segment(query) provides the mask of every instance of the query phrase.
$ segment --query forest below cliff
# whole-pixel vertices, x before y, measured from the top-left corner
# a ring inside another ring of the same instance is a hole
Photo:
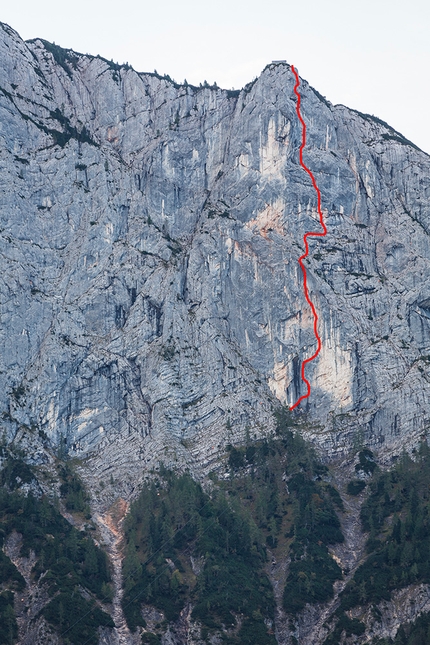
[[[291,643],[301,643],[299,624],[308,606],[331,608],[324,626],[324,645],[347,643],[418,645],[429,643],[430,615],[426,612],[398,627],[393,638],[374,637],[376,621],[383,621],[383,602],[389,602],[398,590],[430,584],[430,452],[425,442],[412,456],[404,454],[389,470],[379,467],[370,449],[357,447],[352,478],[339,484],[335,464],[323,463],[311,446],[301,438],[287,413],[278,414],[276,433],[269,439],[228,447],[223,468],[212,472],[208,480],[199,484],[186,472],[173,472],[160,464],[129,509],[124,524],[122,579],[122,608],[130,633],[149,645],[162,645],[168,631],[176,634],[185,614],[197,630],[196,643],[212,643],[215,637],[227,645],[276,645],[280,640],[276,621],[281,613],[285,618]],[[56,458],[56,488],[43,467],[29,466],[25,454],[12,446],[1,446],[0,533],[3,548],[0,552],[0,645],[20,643],[33,622],[46,625],[47,633],[56,634],[61,643],[97,645],[101,633],[114,627],[112,615],[113,588],[111,566],[91,514],[89,497],[73,463]],[[334,553],[346,540],[342,527],[348,512],[345,503],[353,498],[362,501],[359,522],[366,544],[354,570],[349,570]],[[283,563],[282,591],[273,573],[279,563]],[[60,495],[45,493],[47,484]],[[374,625],[369,633],[369,608]],[[148,607],[158,618],[148,619]]]

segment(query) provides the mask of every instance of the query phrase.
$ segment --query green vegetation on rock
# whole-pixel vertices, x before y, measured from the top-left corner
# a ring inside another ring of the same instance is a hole
[[[14,605],[14,594],[10,591],[7,590],[0,592],[0,645],[13,645],[18,634],[18,627],[15,616],[13,607]]]
[[[379,639],[372,640],[372,645],[428,645],[430,642],[430,613],[429,612],[421,614],[415,621],[400,626],[394,639],[389,638]]]
[[[271,645],[275,643],[271,627],[275,606],[272,587],[266,574],[268,548],[275,562],[289,554],[292,560],[284,595],[284,607],[294,616],[308,603],[325,602],[333,596],[333,584],[343,574],[328,550],[328,545],[343,542],[343,537],[336,511],[343,508],[340,496],[330,483],[328,468],[321,463],[306,442],[292,432],[285,415],[278,418],[277,435],[268,440],[247,443],[243,448],[228,446],[229,478],[212,476],[213,487],[209,495],[188,475],[177,475],[162,468],[156,481],[145,486],[138,500],[133,503],[125,522],[126,556],[123,569],[125,584],[123,607],[130,629],[145,625],[141,610],[142,604],[152,605],[164,614],[166,623],[176,620],[187,603],[193,603],[192,617],[202,624],[202,639],[208,638],[211,632],[222,631],[224,640],[229,645]],[[166,626],[161,625],[158,631],[162,632]]]
[[[140,609],[143,602],[154,606],[164,614],[167,621],[175,621],[188,600],[193,599],[193,618],[198,619],[206,630],[229,629],[233,632],[226,642],[232,645],[249,642],[258,645],[275,645],[274,637],[268,633],[263,619],[273,619],[274,601],[270,583],[263,569],[266,557],[257,529],[249,515],[237,505],[230,504],[225,495],[219,491],[210,496],[187,474],[178,476],[162,468],[159,486],[155,483],[144,488],[139,498],[132,506],[125,524],[127,548],[124,566],[125,588],[123,608],[131,630],[144,623]],[[234,634],[237,614],[242,614],[244,620],[238,634]],[[198,563],[193,572],[190,555]]]
[[[362,480],[352,480],[348,483],[347,488],[347,493],[350,495],[356,496],[362,492],[366,486],[366,482]]]
[[[13,534],[18,541],[20,557],[29,557],[32,553],[37,557],[31,572],[33,583],[42,585],[51,599],[40,612],[65,638],[72,645],[97,645],[97,627],[102,626],[115,626],[109,615],[96,606],[95,598],[103,600],[110,581],[110,574],[106,555],[85,532],[79,531],[69,523],[45,496],[38,497],[31,492],[23,493],[19,489],[22,484],[37,482],[33,469],[22,461],[19,456],[11,454],[2,446],[2,456],[5,461],[0,475],[3,485],[0,489],[0,532],[1,546]],[[8,589],[0,593],[0,644],[13,645],[17,636],[17,626],[13,608],[13,590],[23,591],[26,585],[23,577],[4,552],[0,550],[0,584]],[[64,467],[73,481],[70,469]]]
[[[417,583],[430,583],[430,492],[429,488],[430,474],[430,450],[424,443],[415,461],[405,454],[392,470],[376,474],[370,485],[370,495],[363,505],[361,515],[363,530],[369,533],[367,545],[368,558],[358,569],[341,596],[341,609],[347,610],[356,606],[371,603],[376,604],[383,600],[389,600],[393,590]]]
[[[349,619],[345,612],[359,606],[373,605],[375,613],[379,611],[377,605],[382,601],[390,601],[393,591],[412,585],[430,582],[430,449],[424,442],[413,459],[405,453],[392,469],[383,472],[378,470],[369,449],[361,452],[356,470],[363,470],[374,475],[368,485],[370,492],[361,509],[362,528],[369,536],[366,544],[367,558],[358,568],[340,596],[340,604],[336,612],[334,629],[325,640],[324,645],[337,645],[342,642],[343,635],[360,634],[366,629],[363,623]],[[416,622],[401,626],[394,640],[381,639],[373,641],[373,645],[428,645],[430,633],[430,614],[423,614]],[[353,494],[349,487],[356,482],[349,482],[348,493]]]
[[[66,462],[60,466],[59,473],[62,480],[62,483],[60,487],[60,492],[65,501],[65,505],[67,510],[78,512],[82,512],[87,515],[89,514],[90,510],[88,503],[89,499],[81,480],[69,463]]]
[[[98,627],[102,626],[113,627],[114,623],[109,615],[103,611],[92,601],[85,600],[77,590],[74,592],[64,592],[60,593],[43,609],[42,613],[49,622],[56,627],[61,635],[65,638],[65,642],[77,645],[97,645],[99,641],[97,634]]]
[[[342,637],[357,636],[364,634],[366,625],[357,619],[351,619],[345,614],[341,614],[333,632],[328,636],[324,642],[324,645],[339,645],[343,642]]]

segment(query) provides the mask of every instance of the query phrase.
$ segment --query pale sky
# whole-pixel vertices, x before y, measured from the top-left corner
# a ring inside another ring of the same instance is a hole
[[[74,0],[68,3],[57,0],[4,0],[0,9],[0,21],[8,23],[25,39],[39,37],[83,53],[97,54],[120,63],[127,62],[138,71],[157,71],[181,82],[186,78],[189,83],[198,84],[206,80],[226,88],[239,88],[255,78],[272,59],[284,59],[297,67],[300,75],[333,103],[339,103],[378,116],[430,154],[430,0],[296,0],[264,0],[218,0],[210,2],[203,0],[121,0]]]

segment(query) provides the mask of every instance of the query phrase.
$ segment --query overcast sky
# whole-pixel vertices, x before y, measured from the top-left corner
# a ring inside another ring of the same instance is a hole
[[[380,117],[430,154],[430,0],[296,0],[214,0],[210,3],[203,0],[121,0],[73,0],[67,3],[56,0],[11,0],[0,9],[0,20],[15,28],[24,39],[39,37],[83,53],[99,54],[120,63],[127,62],[139,71],[166,73],[180,83],[184,78],[195,85],[206,80],[227,88],[239,88],[257,76],[271,59],[285,59],[296,66],[301,76],[330,100]]]

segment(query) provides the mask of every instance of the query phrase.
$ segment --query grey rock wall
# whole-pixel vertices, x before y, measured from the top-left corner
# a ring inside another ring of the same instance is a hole
[[[113,468],[130,475],[161,459],[211,468],[228,443],[272,431],[272,406],[278,402],[291,405],[304,390],[300,380],[300,362],[315,349],[311,315],[305,301],[298,259],[303,249],[303,233],[318,228],[315,191],[299,163],[300,130],[293,91],[294,79],[289,64],[268,65],[256,81],[235,94],[216,88],[196,88],[52,46],[39,40],[24,43],[12,28],[0,26],[0,275],[1,327],[0,408],[9,438],[22,428],[73,456],[91,456],[97,473]],[[307,434],[333,453],[361,440],[389,456],[415,444],[429,427],[430,305],[430,158],[381,121],[328,102],[302,80],[302,111],[309,128],[305,159],[320,186],[328,236],[312,242],[308,268],[310,291],[319,313],[323,352],[306,370],[313,392],[297,413],[307,412],[313,429]]]

